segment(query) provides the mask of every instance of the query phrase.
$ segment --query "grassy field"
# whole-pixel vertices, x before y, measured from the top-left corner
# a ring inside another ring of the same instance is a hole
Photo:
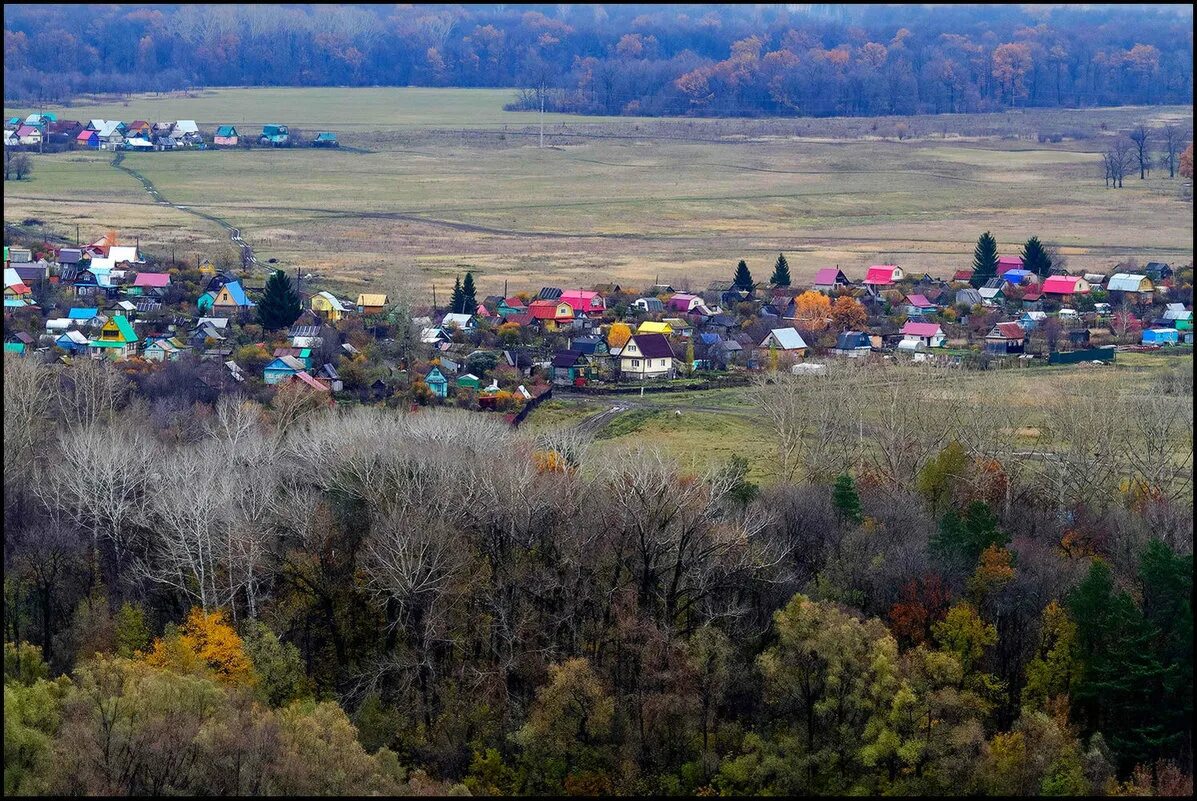
[[[686,288],[729,277],[739,257],[763,280],[779,250],[787,253],[796,282],[833,263],[857,277],[872,263],[889,262],[943,276],[967,264],[978,233],[990,229],[1008,254],[1031,234],[1061,246],[1073,268],[1105,270],[1121,259],[1192,261],[1192,205],[1179,197],[1180,180],[1128,180],[1123,191],[1106,190],[1100,177],[1101,124],[1113,130],[1137,117],[1191,120],[1191,108],[946,116],[911,119],[912,140],[881,139],[885,120],[656,120],[559,116],[549,120],[549,148],[536,148],[535,115],[501,111],[510,91],[417,89],[239,89],[58,109],[73,117],[196,118],[205,128],[228,120],[252,131],[263,121],[283,121],[309,132],[329,128],[340,132],[347,148],[131,154],[123,162],[151,181],[170,202],[214,215],[239,228],[259,256],[323,275],[347,292],[382,282],[445,291],[456,273],[472,267],[484,294],[554,283],[570,286],[612,281],[637,288],[658,278]],[[114,227],[163,253],[173,246],[184,256],[228,248],[218,225],[154,201],[132,176],[112,169],[108,154],[38,156],[32,180],[5,184],[5,223],[38,218],[50,232],[73,237],[76,222],[90,235]],[[1082,129],[1086,138],[1040,146],[1032,132]]]

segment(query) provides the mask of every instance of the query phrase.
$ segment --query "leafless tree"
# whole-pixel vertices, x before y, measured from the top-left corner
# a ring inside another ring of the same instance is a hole
[[[110,419],[123,401],[129,389],[129,383],[112,364],[86,359],[76,359],[60,373],[54,385],[58,418],[72,428],[86,427],[98,422]]]
[[[1174,178],[1179,164],[1179,155],[1183,150],[1187,139],[1180,127],[1174,124],[1168,124],[1161,129],[1161,142],[1162,146],[1161,153],[1169,171],[1169,178]]]
[[[1144,179],[1151,166],[1151,155],[1150,148],[1153,131],[1142,123],[1130,131],[1127,135],[1134,147],[1134,156],[1137,161],[1140,172],[1140,178]]]
[[[53,375],[50,369],[32,359],[6,359],[4,363],[3,419],[4,482],[6,506],[19,507],[19,497],[23,497],[39,444],[44,441],[51,404],[50,386]]]
[[[1118,137],[1108,147],[1104,154],[1103,161],[1105,167],[1106,183],[1107,187],[1122,188],[1125,175],[1130,168],[1133,160],[1133,156],[1131,143],[1122,137]]]

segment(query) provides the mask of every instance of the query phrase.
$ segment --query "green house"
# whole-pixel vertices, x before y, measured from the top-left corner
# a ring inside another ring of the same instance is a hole
[[[470,389],[476,391],[480,389],[480,378],[472,374],[465,374],[457,379],[458,388]]]
[[[338,147],[339,144],[335,133],[329,132],[319,132],[313,142],[313,146],[318,147]]]
[[[434,366],[430,369],[425,378],[425,382],[431,390],[433,394],[440,398],[447,398],[447,391],[448,381],[438,368]]]
[[[209,291],[200,296],[197,302],[197,307],[199,311],[203,312],[211,310],[216,296],[215,293]]]
[[[279,146],[288,145],[290,141],[288,128],[284,125],[270,124],[264,126],[262,133],[259,139],[260,143],[266,145]]]

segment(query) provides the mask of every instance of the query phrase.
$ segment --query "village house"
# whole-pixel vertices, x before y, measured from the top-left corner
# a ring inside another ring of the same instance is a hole
[[[555,353],[550,368],[550,378],[555,385],[573,385],[579,383],[583,383],[593,377],[592,365],[590,359],[584,354],[571,350]]]
[[[869,355],[872,351],[872,344],[870,336],[866,332],[852,331],[845,331],[837,336],[835,354],[852,358],[857,358]]]
[[[1089,294],[1091,285],[1081,276],[1074,276],[1054,275],[1047,278],[1041,286],[1042,293],[1053,298],[1066,300],[1077,294]]]
[[[695,295],[684,293],[677,293],[668,298],[664,305],[666,310],[673,312],[688,313],[703,306],[703,302],[701,297]]]
[[[1024,353],[1025,333],[1021,325],[1016,321],[998,322],[987,334],[985,338],[985,351],[997,355],[1009,355]]]
[[[151,340],[146,344],[143,353],[145,359],[151,361],[176,361],[187,348],[175,338],[162,337]]]
[[[388,299],[386,294],[378,294],[360,293],[357,298],[356,303],[357,312],[364,315],[381,314],[386,306]]]
[[[297,357],[289,355],[284,355],[273,359],[263,370],[263,379],[266,384],[271,385],[277,384],[307,369],[307,365]]]
[[[130,321],[124,315],[113,315],[101,328],[97,336],[89,341],[89,354],[95,358],[107,357],[116,360],[131,358],[137,354],[140,339],[134,330]]]
[[[1113,301],[1124,299],[1139,302],[1151,302],[1154,294],[1154,286],[1150,278],[1144,274],[1116,273],[1109,278],[1107,289]]]
[[[211,316],[234,316],[257,305],[248,299],[239,281],[229,281],[223,285],[215,295],[211,303]]]
[[[564,290],[557,300],[569,304],[573,310],[575,317],[580,317],[590,315],[601,315],[606,309],[605,299],[596,291],[584,290]]]
[[[899,332],[903,337],[898,346],[900,350],[916,350],[919,346],[928,347],[945,347],[947,340],[941,326],[937,323],[907,321]]]
[[[658,321],[644,320],[636,329],[636,334],[659,334],[667,336],[674,333],[672,326],[668,321]]]
[[[643,380],[674,377],[673,352],[668,340],[664,335],[657,333],[638,333],[629,339],[620,353],[620,373],[626,377]]]
[[[347,310],[341,300],[328,291],[320,291],[311,296],[310,305],[311,310],[322,318],[330,322],[339,321],[347,314]]]
[[[433,366],[426,375],[424,380],[426,384],[435,396],[442,399],[447,397],[448,381],[438,367]]]
[[[327,148],[328,147],[334,148],[339,146],[336,134],[332,132],[319,132],[312,142],[313,147]]]
[[[829,293],[835,290],[848,287],[851,282],[839,267],[820,268],[816,274],[813,285],[813,290],[825,293]]]
[[[266,124],[259,138],[259,144],[278,147],[283,146],[288,146],[290,142],[288,127],[284,125],[274,124]]]
[[[441,321],[441,327],[445,329],[455,328],[460,331],[467,332],[475,330],[477,326],[474,314],[450,313],[445,314]]]
[[[996,275],[1001,276],[1012,270],[1019,270],[1023,269],[1023,262],[1021,258],[1014,256],[998,256],[996,262]]]
[[[903,279],[904,275],[902,268],[895,265],[875,265],[868,268],[866,276],[863,282],[866,286],[875,291],[879,287],[891,286]]]
[[[532,302],[528,308],[533,319],[539,322],[546,331],[555,331],[572,323],[574,319],[574,311],[572,306],[565,301],[546,299],[539,299]]]
[[[798,331],[792,327],[772,329],[758,346],[759,350],[768,351],[776,350],[800,357],[805,355],[808,346]]]
[[[913,317],[921,317],[933,314],[938,311],[938,306],[929,300],[922,294],[910,294],[905,297],[899,308],[900,313]]]
[[[214,136],[213,143],[218,146],[236,147],[239,142],[239,135],[234,125],[223,125],[219,126]]]
[[[645,312],[652,313],[658,313],[663,312],[665,307],[663,302],[659,299],[655,297],[641,297],[633,302],[632,307]]]
[[[146,272],[138,272],[132,286],[126,289],[126,293],[133,296],[148,294],[160,297],[164,294],[171,284],[171,277],[169,273]]]

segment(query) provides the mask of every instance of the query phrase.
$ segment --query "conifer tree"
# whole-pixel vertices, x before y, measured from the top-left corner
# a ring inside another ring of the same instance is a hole
[[[464,280],[461,285],[462,295],[462,299],[461,307],[453,310],[459,313],[474,314],[477,310],[478,304],[476,298],[476,289],[473,277],[471,272],[467,272]]]
[[[460,275],[455,280],[453,291],[450,299],[449,310],[452,313],[461,313],[461,309],[463,305],[464,295]]]
[[[302,313],[300,300],[285,272],[278,269],[266,283],[264,294],[258,305],[258,319],[264,329],[272,331],[290,326]]]
[[[1052,259],[1036,236],[1032,236],[1024,245],[1022,256],[1023,268],[1032,272],[1042,278],[1049,277],[1052,266]]]
[[[860,506],[859,497],[852,478],[849,474],[843,473],[836,477],[833,492],[833,504],[838,513],[847,521],[858,524],[863,520]]]
[[[995,238],[987,231],[979,237],[974,253],[972,285],[979,288],[996,275],[997,271],[997,244]]]
[[[770,282],[773,286],[782,287],[788,287],[792,283],[787,261],[784,255],[779,253]]]
[[[751,291],[754,285],[752,277],[745,260],[740,260],[737,267],[733,280],[733,287],[742,291]]]

